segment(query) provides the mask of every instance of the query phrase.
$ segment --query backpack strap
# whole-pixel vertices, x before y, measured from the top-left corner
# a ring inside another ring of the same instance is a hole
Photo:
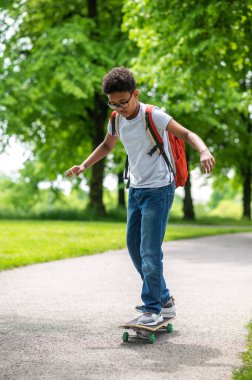
[[[143,113],[143,121],[145,128],[147,134],[150,140],[154,146],[152,150],[148,153],[151,157],[156,150],[160,155],[163,148],[163,142],[160,136],[157,132],[155,126],[152,129],[151,121],[151,119],[153,123],[152,114],[152,109],[155,107],[153,106],[147,105],[146,108],[145,113]]]
[[[113,110],[110,116],[110,120],[112,127],[112,134],[113,136],[118,135],[116,136],[120,137],[119,132],[119,116],[118,112],[114,111]]]
[[[110,116],[110,120],[112,127],[112,134],[113,136],[117,135],[118,138],[120,138],[119,127],[119,113],[115,111],[113,111]],[[126,183],[126,188],[129,188],[130,184],[129,166],[128,155],[126,157],[124,172],[123,175],[123,179],[128,181]]]
[[[143,119],[146,131],[151,141],[154,146],[148,154],[151,156],[156,151],[161,155],[162,155],[167,165],[169,171],[171,171],[175,178],[175,165],[173,166],[170,162],[168,157],[165,152],[164,147],[163,141],[159,133],[156,128],[153,120],[152,113],[154,106],[150,105],[147,105]],[[168,142],[168,144],[169,152],[172,158],[173,163],[174,165],[174,159],[172,154],[170,145],[169,141]],[[167,136],[167,140],[169,140],[169,139]]]
[[[167,134],[168,150],[170,155],[171,161],[172,166],[174,171],[174,175],[175,177],[177,173],[176,172],[176,166],[174,157],[173,152],[171,147],[170,138],[169,139],[170,135],[170,132],[167,133]]]
[[[126,157],[125,166],[123,174],[123,179],[128,181],[126,183],[126,188],[128,189],[130,185],[130,178],[129,171],[130,171],[129,167],[128,154]]]

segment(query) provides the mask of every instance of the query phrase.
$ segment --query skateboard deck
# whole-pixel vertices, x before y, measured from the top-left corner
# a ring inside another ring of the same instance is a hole
[[[147,326],[139,324],[138,321],[139,317],[136,318],[126,323],[122,324],[118,326],[120,328],[132,330],[136,332],[136,335],[129,335],[129,333],[128,332],[124,332],[122,337],[123,341],[123,342],[127,342],[129,338],[136,338],[140,337],[141,338],[147,339],[152,343],[156,342],[155,341],[155,335],[154,333],[162,329],[169,333],[171,333],[173,329],[173,326],[171,322],[172,321],[176,319],[176,317],[164,318],[163,321],[153,326]]]

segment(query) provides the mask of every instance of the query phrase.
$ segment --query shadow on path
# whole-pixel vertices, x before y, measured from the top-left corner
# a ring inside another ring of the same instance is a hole
[[[84,379],[101,378],[109,378],[113,371],[113,377],[120,376],[125,373],[130,379],[130,375],[148,373],[152,376],[177,372],[181,366],[203,367],[210,366],[230,366],[226,364],[212,364],[208,362],[221,356],[221,351],[204,345],[192,344],[181,344],[175,343],[176,338],[180,336],[180,332],[175,329],[171,335],[164,332],[158,332],[154,346],[142,339],[121,343],[121,330],[117,331],[111,322],[101,332],[101,327],[92,328],[87,324],[79,320],[69,320],[35,319],[14,315],[1,315],[0,319],[1,337],[0,345],[1,355],[1,372],[4,379],[11,379],[16,374],[15,380],[25,378],[25,374],[29,373],[29,378],[41,377],[46,376],[56,378],[61,374],[61,378],[67,378],[71,379],[78,378]]]

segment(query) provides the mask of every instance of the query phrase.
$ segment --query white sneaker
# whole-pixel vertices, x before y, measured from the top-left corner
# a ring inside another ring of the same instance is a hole
[[[152,313],[150,312],[145,312],[147,313],[143,313],[143,314],[138,320],[138,324],[149,326],[153,326],[158,324],[159,323],[163,321],[163,317],[161,313],[159,314]]]
[[[171,297],[167,302],[166,304],[162,306],[161,312],[163,316],[163,317],[167,318],[176,317],[176,310],[175,301],[173,297]],[[142,306],[136,306],[135,309],[138,312],[143,313],[142,308]]]
[[[162,307],[161,312],[163,316],[163,317],[168,318],[172,317],[176,317],[176,310],[175,301],[173,297],[171,297],[168,302],[164,305]]]

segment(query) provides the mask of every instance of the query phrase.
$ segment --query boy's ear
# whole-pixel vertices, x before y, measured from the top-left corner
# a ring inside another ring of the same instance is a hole
[[[134,91],[134,95],[138,100],[138,98],[140,94],[139,90],[137,89],[135,89]]]

